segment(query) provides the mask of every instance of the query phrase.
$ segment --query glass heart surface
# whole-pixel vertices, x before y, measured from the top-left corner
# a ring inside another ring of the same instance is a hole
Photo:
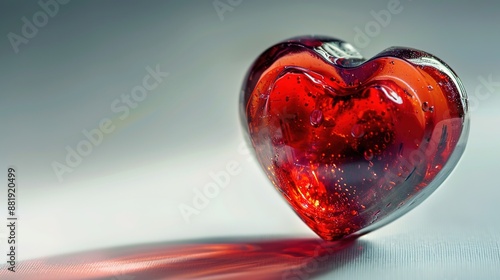
[[[403,215],[428,197],[446,178],[456,165],[464,150],[468,135],[469,123],[466,92],[458,77],[444,62],[432,55],[419,50],[393,47],[385,50],[369,60],[364,59],[351,45],[338,39],[321,37],[299,37],[276,44],[260,55],[251,67],[244,82],[240,103],[241,118],[260,164],[271,181],[303,221],[324,240],[335,240],[360,236],[380,227]]]

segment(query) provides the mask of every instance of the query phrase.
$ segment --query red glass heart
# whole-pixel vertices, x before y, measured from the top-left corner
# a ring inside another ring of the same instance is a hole
[[[240,105],[242,118],[260,163],[269,178],[304,222],[323,239],[330,240],[360,236],[392,221],[413,208],[430,195],[448,176],[462,155],[468,135],[467,97],[463,86],[456,74],[443,62],[430,54],[414,49],[390,48],[366,61],[350,44],[333,38],[301,37],[279,43],[261,54],[250,69],[244,82]]]

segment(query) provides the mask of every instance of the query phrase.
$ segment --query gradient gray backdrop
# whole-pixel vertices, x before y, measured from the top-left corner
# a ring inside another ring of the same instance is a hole
[[[36,1],[10,1],[0,1],[0,182],[6,182],[6,168],[13,164],[18,170],[19,259],[26,259],[126,244],[211,237],[284,235],[315,237],[313,233],[300,221],[267,180],[256,163],[238,150],[243,138],[238,115],[238,98],[244,74],[254,59],[267,47],[289,37],[311,34],[334,36],[354,44],[355,28],[363,29],[373,18],[370,12],[385,9],[390,1],[257,1],[245,0],[219,16],[211,1],[72,1],[59,7],[58,13],[16,52],[8,39],[9,32],[21,34],[24,16],[30,21],[41,8]],[[368,58],[390,46],[406,46],[425,50],[444,60],[458,73],[471,96],[480,88],[471,116],[471,134],[465,154],[450,178],[425,202],[403,218],[363,238],[372,244],[370,252],[323,277],[329,278],[434,279],[500,278],[499,166],[500,78],[500,5],[498,1],[419,1],[401,0],[402,13],[392,15],[391,21],[360,51]],[[74,148],[84,137],[81,131],[95,129],[103,118],[110,118],[117,127],[60,182],[52,167],[52,161],[65,162],[66,146]],[[238,162],[241,170],[209,205],[187,223],[178,210],[180,203],[191,204],[196,189],[212,181],[209,173],[223,170],[230,160]],[[170,74],[123,120],[110,107],[114,100],[142,83],[147,67],[157,67]],[[0,225],[4,224],[6,213],[5,187],[0,184]],[[0,261],[5,258],[7,232],[5,226],[0,226]],[[488,91],[480,81],[490,77],[497,84]]]

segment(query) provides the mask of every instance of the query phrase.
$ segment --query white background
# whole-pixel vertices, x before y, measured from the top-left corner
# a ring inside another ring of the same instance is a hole
[[[3,1],[0,7],[0,77],[0,160],[2,169],[12,164],[18,169],[19,199],[18,256],[21,260],[121,245],[163,241],[181,241],[211,237],[276,236],[314,237],[273,188],[255,161],[238,151],[244,140],[238,113],[238,99],[243,78],[249,66],[262,51],[278,41],[299,35],[316,34],[337,37],[355,44],[356,28],[363,29],[376,19],[371,13],[386,9],[389,1],[243,1],[219,14],[210,1],[74,1],[60,7],[59,12],[16,52],[6,35],[10,32],[22,35],[23,17],[30,19],[42,8],[35,2]],[[390,21],[371,37],[366,46],[357,46],[367,58],[391,46],[406,46],[425,50],[444,60],[458,73],[475,103],[471,105],[471,133],[464,156],[450,177],[428,200],[399,220],[362,238],[364,254],[322,275],[322,279],[425,279],[482,279],[500,277],[500,236],[498,168],[500,131],[498,127],[500,98],[499,16],[500,8],[496,1],[401,1],[402,12],[392,15]],[[219,172],[234,159],[242,171],[197,215],[191,216],[188,224],[180,213],[179,204],[192,204],[193,190],[211,182],[210,172]],[[64,163],[68,146],[74,148],[85,138],[81,131],[94,129],[106,117],[117,127],[59,182],[52,166],[54,161]],[[157,66],[170,74],[123,120],[111,108],[112,103],[141,83],[147,68]],[[0,226],[0,255],[5,255],[7,230]],[[485,79],[498,83],[489,90],[481,83]],[[1,191],[0,207],[6,209],[5,191]],[[5,182],[6,170],[0,176]]]

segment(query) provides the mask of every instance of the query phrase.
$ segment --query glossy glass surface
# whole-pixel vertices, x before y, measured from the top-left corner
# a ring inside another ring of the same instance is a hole
[[[395,219],[411,209],[431,194],[444,180],[455,166],[463,152],[468,134],[467,100],[465,91],[459,79],[446,64],[430,54],[414,49],[391,48],[366,61],[351,45],[333,38],[300,37],[277,44],[260,55],[247,74],[241,97],[241,116],[261,165],[271,181],[305,223],[320,236],[328,241],[362,235]]]

